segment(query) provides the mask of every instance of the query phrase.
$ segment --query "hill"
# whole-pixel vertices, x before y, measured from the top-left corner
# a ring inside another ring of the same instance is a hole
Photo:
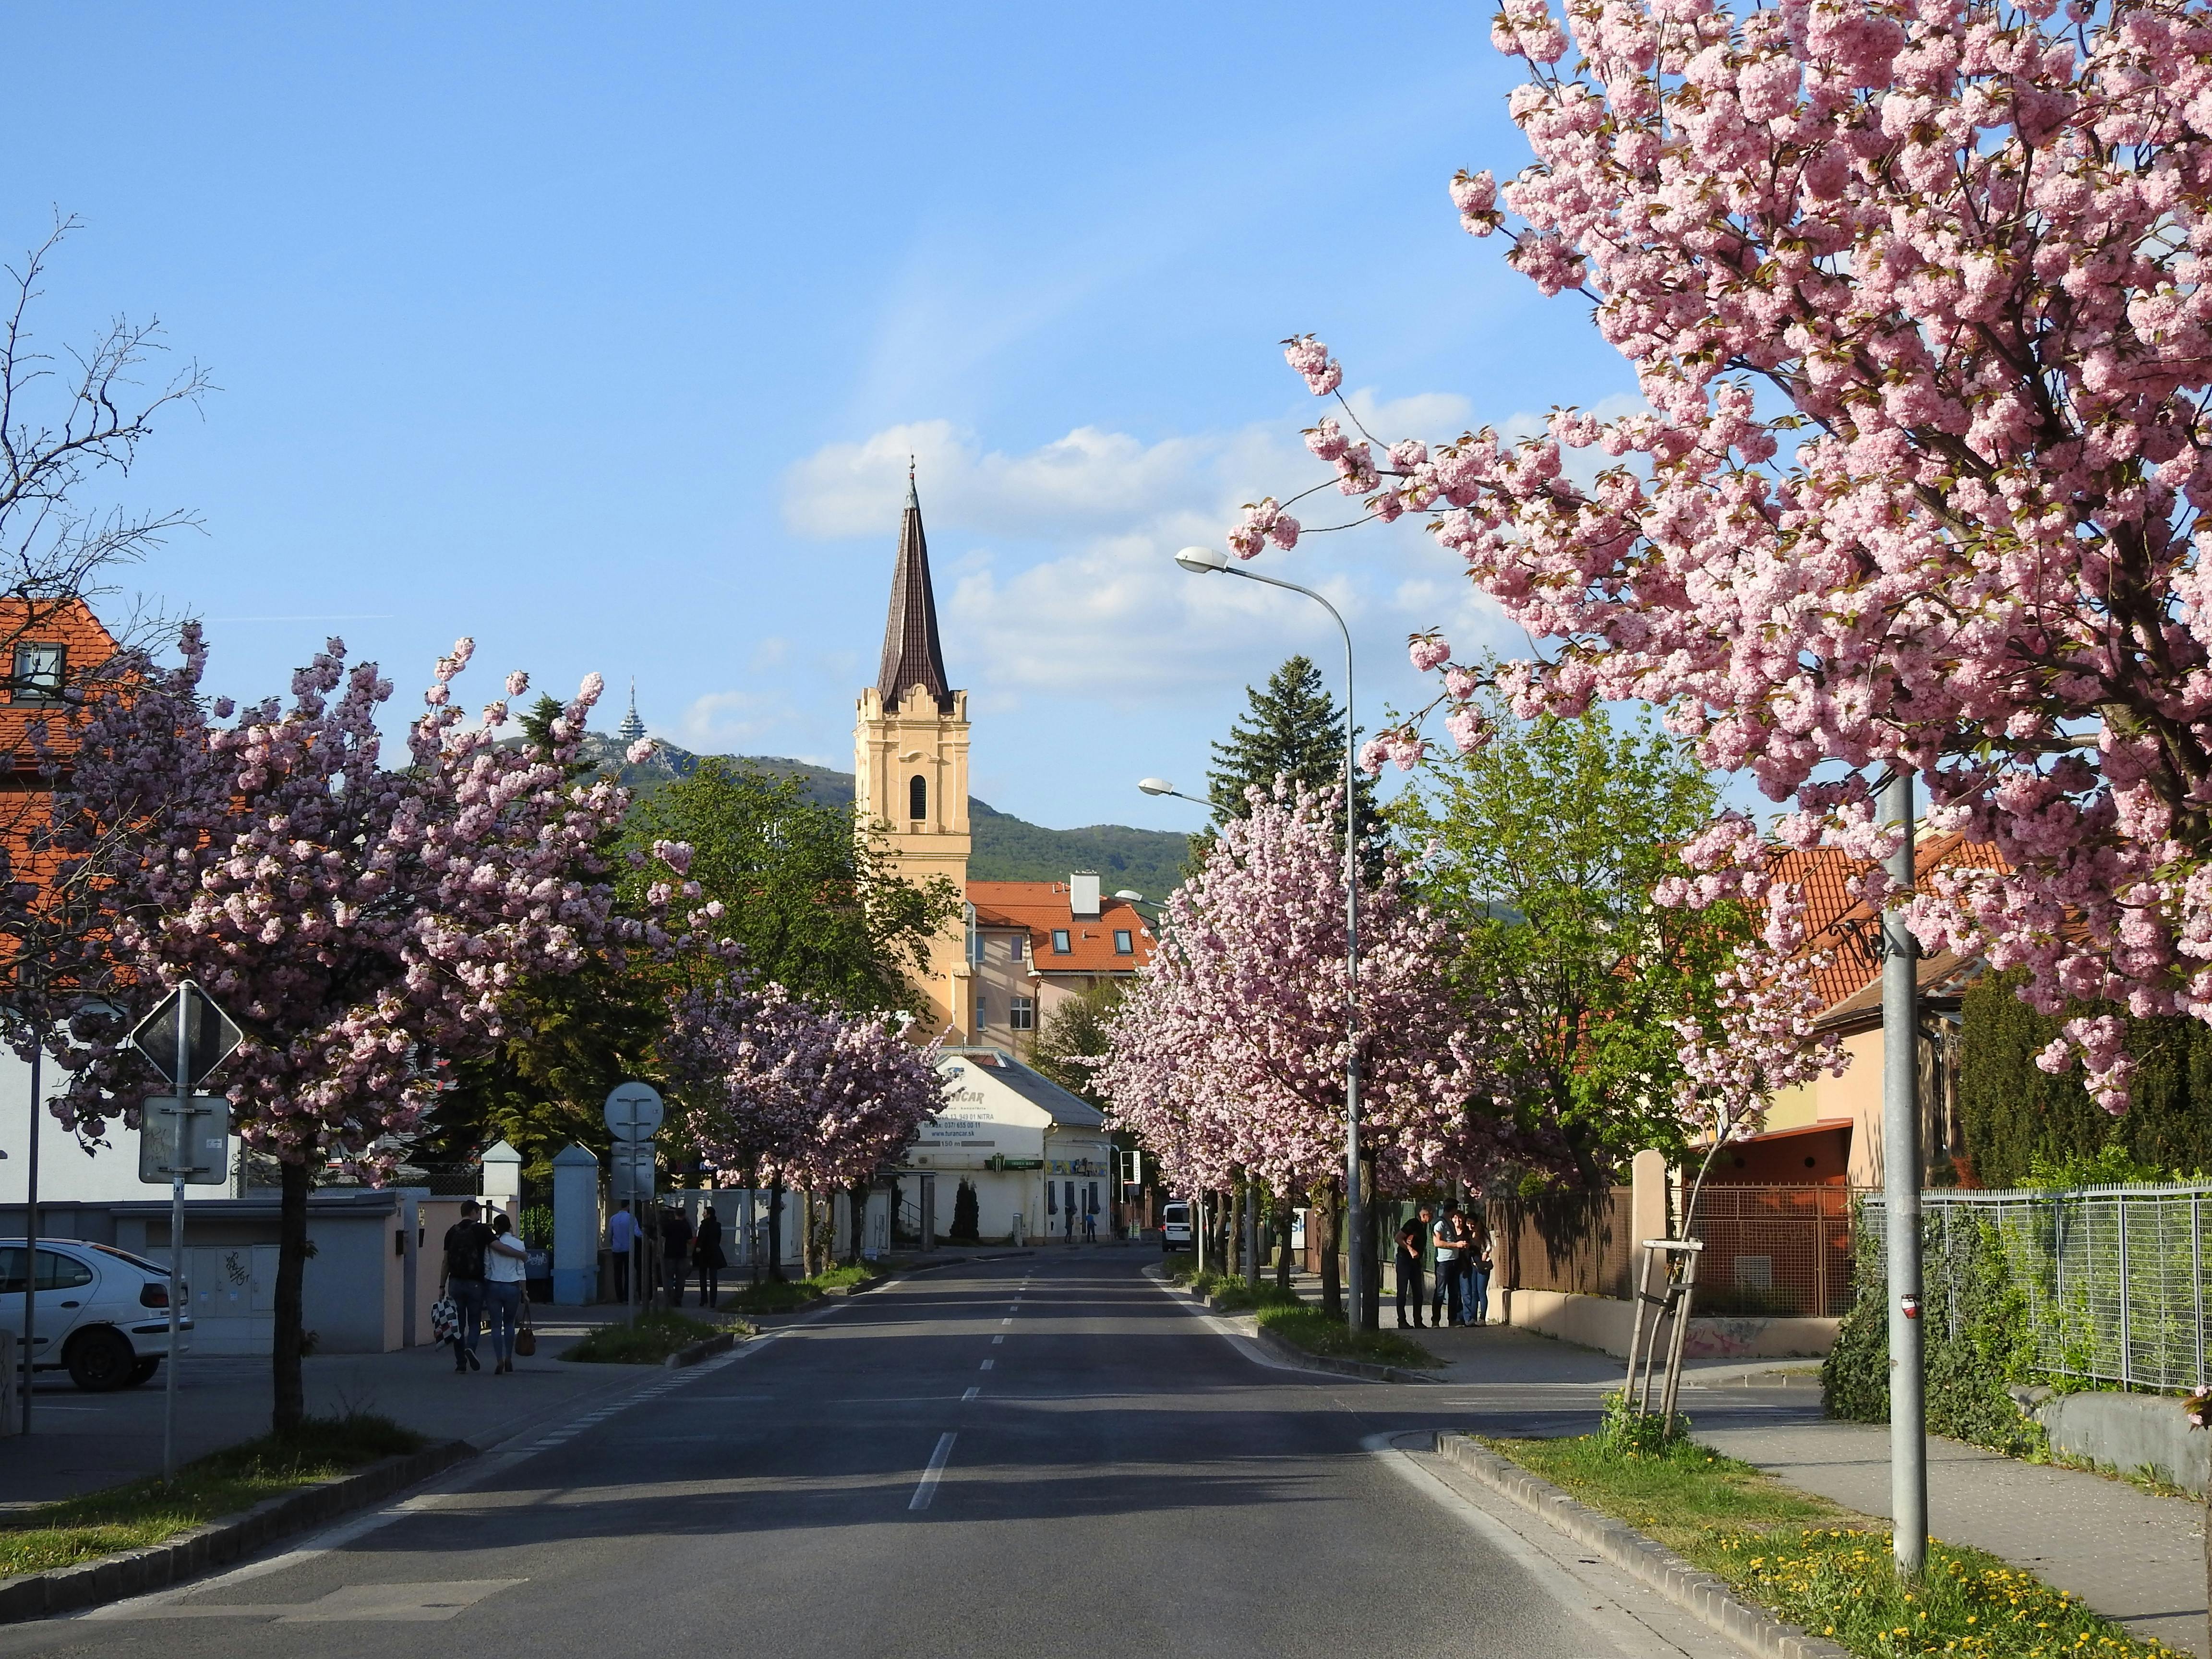
[[[1157,902],[1181,882],[1189,842],[1186,835],[1108,824],[1057,830],[1029,823],[970,796],[971,878],[984,880],[1064,880],[1073,870],[1096,871],[1107,893],[1132,889]],[[617,739],[594,732],[585,738],[582,755],[641,796],[695,771],[703,757],[664,742],[653,759],[639,766],[625,762]],[[802,781],[810,799],[824,805],[848,806],[854,800],[854,775],[789,757],[734,756],[717,758]]]

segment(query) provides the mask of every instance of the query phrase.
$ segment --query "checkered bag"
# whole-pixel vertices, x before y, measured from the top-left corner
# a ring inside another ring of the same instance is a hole
[[[457,1304],[450,1297],[441,1296],[434,1304],[430,1312],[431,1328],[434,1344],[441,1344],[455,1340],[459,1333],[460,1317]]]

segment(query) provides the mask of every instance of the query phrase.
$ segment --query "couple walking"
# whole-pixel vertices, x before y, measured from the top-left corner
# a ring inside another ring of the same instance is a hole
[[[489,1225],[480,1219],[480,1206],[473,1199],[461,1205],[461,1219],[444,1235],[440,1299],[450,1299],[457,1322],[453,1338],[457,1373],[482,1370],[477,1351],[482,1328],[489,1322],[496,1375],[513,1371],[519,1336],[528,1328],[526,1301],[526,1252],[505,1212],[495,1212]]]
[[[1399,1231],[1395,1266],[1398,1326],[1406,1328],[1410,1301],[1413,1328],[1421,1328],[1422,1283],[1425,1249],[1432,1247],[1435,1262],[1431,1324],[1440,1328],[1448,1321],[1455,1327],[1486,1324],[1493,1249],[1488,1231],[1480,1219],[1470,1220],[1458,1204],[1451,1204],[1440,1219],[1432,1218],[1432,1210],[1425,1205]]]

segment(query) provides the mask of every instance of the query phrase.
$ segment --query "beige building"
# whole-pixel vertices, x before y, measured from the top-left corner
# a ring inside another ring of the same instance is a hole
[[[1145,920],[1127,902],[1102,894],[1097,875],[1074,872],[1066,881],[973,882],[967,872],[970,856],[967,693],[950,687],[944,660],[921,509],[910,473],[878,680],[858,697],[855,732],[856,797],[861,816],[881,835],[897,872],[919,884],[942,877],[967,899],[964,921],[949,925],[933,942],[924,983],[929,1030],[956,1043],[994,1043],[1024,1052],[1054,1004],[1103,979],[1127,976],[1151,956],[1154,940]]]

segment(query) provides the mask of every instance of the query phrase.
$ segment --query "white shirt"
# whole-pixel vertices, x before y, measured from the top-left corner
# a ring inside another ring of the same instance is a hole
[[[616,1253],[626,1253],[631,1249],[635,1243],[636,1225],[633,1213],[627,1210],[617,1210],[609,1222],[609,1241],[611,1249]]]
[[[491,1283],[520,1283],[526,1279],[526,1253],[514,1234],[508,1233],[499,1237],[487,1245],[485,1252],[485,1279]]]

